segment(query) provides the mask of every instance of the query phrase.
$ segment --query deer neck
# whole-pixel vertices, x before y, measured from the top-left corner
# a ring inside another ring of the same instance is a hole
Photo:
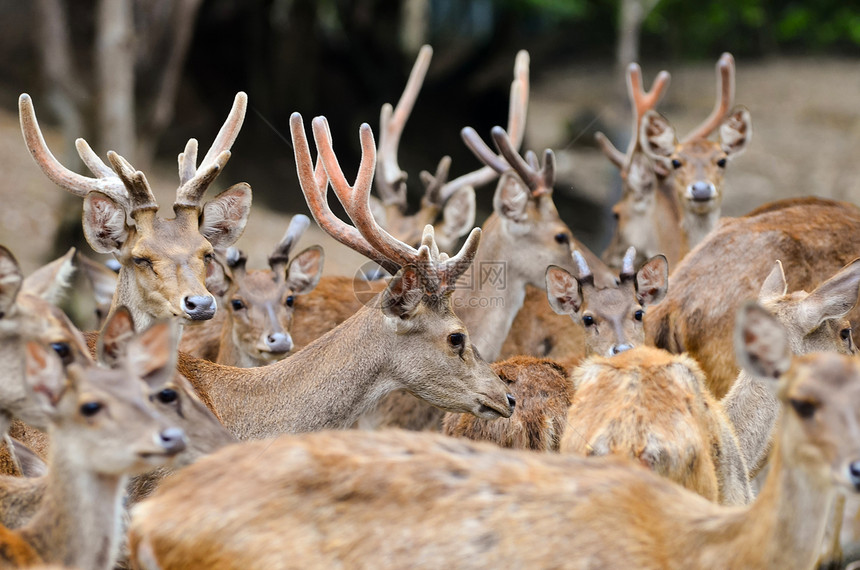
[[[799,467],[791,467],[784,451],[787,447],[781,441],[775,448],[768,475],[761,492],[752,507],[739,509],[722,521],[704,520],[699,524],[712,527],[703,534],[699,562],[705,567],[792,568],[810,568],[814,565],[823,536],[833,494],[832,488],[824,478]]]
[[[465,284],[454,291],[452,300],[455,311],[466,327],[472,342],[486,361],[491,362],[497,359],[516,315],[523,305],[529,278],[517,272],[517,265],[514,256],[518,249],[510,236],[502,230],[503,221],[494,212],[484,225],[481,245],[469,271],[460,282]]]
[[[149,314],[140,308],[143,303],[137,290],[132,271],[123,266],[119,271],[117,286],[112,302],[109,314],[106,321],[110,319],[114,313],[119,307],[124,306],[128,308],[131,314],[135,329],[139,331],[144,330],[153,324],[155,319]]]
[[[345,428],[351,427],[361,414],[373,408],[384,395],[402,386],[395,372],[396,365],[404,355],[391,354],[392,326],[379,308],[372,306],[363,308],[340,326],[328,332],[294,355],[276,363],[261,367],[245,369],[225,367],[198,361],[198,384],[202,383],[225,427],[240,439],[255,439],[302,431]]]
[[[249,368],[259,366],[266,364],[257,361],[239,349],[238,343],[234,337],[233,319],[229,317],[224,320],[219,343],[219,348],[216,360],[218,364],[243,368]]]
[[[693,248],[705,238],[715,227],[720,217],[721,208],[701,214],[697,214],[689,211],[684,212],[681,224],[682,229],[686,237],[687,245],[689,249]]]
[[[84,471],[70,458],[65,456],[64,452],[72,442],[64,442],[58,431],[53,431],[49,458],[49,466],[44,497],[38,510],[29,523],[21,531],[22,536],[38,551],[45,562],[59,563],[78,568],[106,569],[112,567],[118,552],[125,476],[105,475]]]
[[[754,377],[742,369],[738,377],[721,403],[734,429],[747,465],[751,473],[756,473],[761,469],[771,447],[773,431],[780,413],[780,405],[773,392],[773,380]]]

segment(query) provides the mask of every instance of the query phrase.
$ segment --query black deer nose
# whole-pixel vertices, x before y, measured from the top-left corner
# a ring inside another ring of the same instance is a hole
[[[850,464],[848,468],[850,478],[852,483],[857,491],[860,491],[860,461],[855,461]]]
[[[210,319],[214,316],[217,306],[216,302],[213,296],[209,295],[200,295],[196,296],[188,296],[183,298],[182,303],[182,308],[190,319],[195,320],[206,320]]]
[[[267,335],[266,340],[266,345],[269,350],[274,353],[284,353],[290,351],[293,345],[290,335],[283,332],[278,332]]]
[[[186,437],[183,429],[172,427],[161,431],[159,434],[159,442],[166,452],[173,454],[183,451],[186,447]]]
[[[506,394],[507,401],[511,409],[514,409],[516,404],[516,400],[514,396],[510,394]]]

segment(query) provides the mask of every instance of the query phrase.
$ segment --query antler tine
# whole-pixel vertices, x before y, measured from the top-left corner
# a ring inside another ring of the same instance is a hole
[[[573,260],[576,263],[579,274],[577,278],[580,283],[587,282],[593,283],[593,275],[585,259],[579,251],[575,249],[572,253]]]
[[[649,110],[654,109],[664,94],[670,82],[670,74],[665,70],[658,73],[651,85],[651,89],[647,92],[643,90],[641,68],[637,63],[631,63],[628,68],[627,84],[629,97],[633,111],[633,134],[626,154],[625,163],[629,163],[632,154],[639,144],[639,128],[644,114]]]
[[[733,56],[725,51],[716,64],[717,86],[717,97],[714,108],[708,118],[686,136],[682,142],[687,142],[698,139],[707,138],[721,123],[732,106],[735,92],[735,64]]]
[[[433,206],[441,208],[445,202],[441,196],[441,191],[447,180],[451,163],[451,156],[444,156],[440,161],[437,167],[435,175],[425,171],[421,171],[419,175],[422,182],[425,187],[425,192],[422,198],[422,206],[428,207]]]
[[[631,246],[626,251],[622,261],[622,266],[620,276],[621,281],[632,279],[635,275],[634,263],[636,252],[635,247]]]
[[[231,156],[230,150],[240,131],[244,120],[247,106],[247,95],[243,92],[238,92],[234,99],[232,108],[214,141],[198,167],[194,168],[197,154],[197,141],[193,139],[189,140],[184,152],[179,156],[180,185],[176,193],[176,199],[174,203],[174,209],[182,207],[199,208],[201,199],[206,190],[221,172]],[[189,179],[193,168],[195,172]]]
[[[476,255],[480,241],[481,235],[481,227],[476,227],[471,230],[464,244],[456,255],[442,262],[439,272],[442,286],[442,291],[453,288],[458,278],[469,269]]]
[[[291,220],[286,232],[269,257],[268,262],[271,268],[277,272],[276,267],[280,265],[286,265],[289,261],[289,254],[309,226],[310,222],[309,218],[303,214],[296,214]]]
[[[420,50],[406,85],[395,109],[388,102],[382,107],[380,119],[380,135],[376,176],[377,190],[385,205],[396,205],[405,211],[406,207],[406,184],[407,174],[400,169],[397,159],[399,144],[402,133],[419,93],[428,69],[433,51],[429,45],[424,45]]]
[[[467,146],[477,158],[486,164],[494,173],[494,179],[498,174],[502,174],[510,170],[510,165],[501,157],[494,153],[472,127],[466,127],[461,130],[461,136]]]
[[[393,263],[403,266],[416,263],[418,251],[405,243],[396,239],[378,225],[370,209],[369,197],[375,168],[376,158],[375,142],[370,126],[365,123],[360,126],[360,138],[362,153],[360,164],[355,183],[351,186],[344,176],[327,134],[328,127],[325,117],[317,117],[311,122],[314,138],[327,175],[334,191],[358,231],[377,252]]]
[[[91,170],[95,165],[96,178],[83,176],[66,168],[56,159],[47,146],[37,120],[32,100],[28,94],[24,93],[19,96],[19,115],[21,128],[25,143],[38,166],[50,180],[67,191],[82,198],[92,191],[102,192],[121,204],[128,205],[128,196],[122,180],[99,159],[91,159],[95,155],[84,142],[89,152],[81,155],[82,160]],[[76,143],[77,149],[81,152],[80,144]]]
[[[299,113],[293,113],[290,118],[291,135],[299,180],[308,206],[317,224],[334,239],[370,259],[375,261],[391,274],[396,273],[400,268],[399,264],[381,258],[380,253],[376,251],[357,229],[342,221],[333,213],[328,205],[326,197],[328,182],[320,155],[315,169],[312,161],[308,141],[304,130],[303,119]]]
[[[533,196],[551,193],[555,175],[554,158],[553,152],[547,149],[544,156],[545,160],[543,168],[539,171],[531,167],[513,147],[507,134],[502,128],[497,126],[491,130],[491,134],[498,149],[506,160],[520,177],[522,181],[530,190]]]
[[[600,132],[595,132],[595,140],[602,151],[612,164],[621,169],[624,167],[627,156],[615,147],[604,133]]]
[[[135,169],[125,158],[113,151],[108,151],[107,155],[108,159],[117,175],[122,181],[128,192],[130,199],[131,210],[130,214],[133,218],[139,213],[143,211],[157,211],[158,205],[147,180],[143,172]]]
[[[524,138],[530,90],[529,75],[530,57],[528,51],[520,49],[515,59],[514,78],[511,84],[509,100],[509,111],[507,127],[514,148],[519,149]],[[461,133],[466,143],[479,159],[488,165],[477,170],[458,177],[444,185],[440,191],[440,198],[442,205],[456,192],[461,188],[468,186],[477,187],[491,182],[497,178],[499,174],[508,168],[506,164],[501,171],[492,165],[483,158],[472,144],[483,143],[471,127],[466,127]],[[496,154],[484,145],[491,156]],[[468,137],[466,129],[472,133]],[[495,158],[500,162],[501,158]]]

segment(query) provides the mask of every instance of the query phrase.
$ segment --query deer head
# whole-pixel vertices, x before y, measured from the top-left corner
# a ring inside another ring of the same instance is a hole
[[[387,287],[375,300],[385,319],[379,330],[369,330],[363,342],[385,343],[391,353],[409,355],[403,362],[413,380],[408,388],[415,395],[433,403],[438,402],[449,410],[470,412],[481,417],[509,417],[513,410],[514,398],[506,394],[505,385],[473,348],[464,325],[453,311],[451,294],[458,278],[469,268],[477,251],[481,230],[474,228],[460,251],[452,257],[438,251],[432,226],[427,225],[418,249],[394,238],[380,227],[372,215],[368,198],[376,160],[376,151],[372,133],[367,123],[360,127],[362,158],[355,183],[351,185],[346,181],[333,149],[325,118],[317,116],[312,123],[314,138],[319,153],[316,168],[313,164],[301,117],[296,112],[291,118],[291,130],[300,182],[310,209],[319,225],[335,239],[375,261],[394,275]],[[325,200],[329,181],[355,227],[335,217]]]
[[[569,314],[574,321],[584,327],[586,335],[586,355],[596,354],[608,357],[644,344],[645,336],[643,321],[646,307],[660,301],[665,295],[668,288],[668,264],[664,256],[659,255],[646,262],[638,271],[634,272],[635,249],[631,247],[625,256],[619,278],[619,285],[615,287],[599,288],[595,286],[593,275],[586,261],[577,250],[572,255],[579,269],[578,277],[557,266],[549,266],[546,271],[546,286],[548,299],[553,310],[559,314]]]
[[[270,270],[247,271],[246,266],[247,258],[242,252],[233,248],[229,248],[223,260],[229,270],[222,273],[227,283],[217,286],[216,290],[223,290],[228,313],[221,344],[222,353],[229,351],[234,357],[230,362],[241,367],[259,366],[282,359],[294,348],[290,333],[297,296],[309,293],[316,287],[322,274],[324,258],[323,249],[317,245],[309,247],[290,258],[290,253],[309,224],[309,218],[300,214],[293,217],[286,233],[269,257]],[[226,363],[219,354],[218,362]]]
[[[83,139],[76,140],[77,153],[96,177],[81,176],[63,167],[50,152],[40,131],[31,99],[26,93],[19,97],[19,109],[22,131],[29,150],[47,177],[66,190],[84,199],[83,227],[86,238],[96,252],[113,254],[121,264],[113,307],[124,305],[129,306],[138,327],[146,327],[156,319],[176,317],[185,323],[210,319],[216,311],[216,300],[206,289],[204,280],[215,248],[227,248],[242,234],[250,210],[251,190],[245,183],[234,185],[207,203],[201,204],[203,194],[223,169],[230,157],[230,149],[241,127],[247,103],[245,93],[238,93],[228,117],[201,164],[197,166],[197,141],[191,138],[179,158],[180,183],[173,206],[174,219],[159,218],[156,214],[158,206],[145,175],[116,153],[108,151],[109,167],[100,159]]]

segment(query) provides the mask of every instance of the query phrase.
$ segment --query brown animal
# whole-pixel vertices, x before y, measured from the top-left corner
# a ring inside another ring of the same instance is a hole
[[[112,568],[117,555],[119,519],[126,475],[151,469],[162,464],[185,448],[185,436],[181,429],[168,425],[146,405],[141,379],[172,376],[174,366],[167,340],[168,324],[160,323],[161,334],[145,341],[133,339],[132,359],[116,370],[107,370],[85,362],[74,362],[65,367],[54,349],[32,341],[27,344],[27,380],[33,399],[39,403],[51,420],[50,435],[53,442],[44,495],[34,516],[20,529],[2,533],[3,538],[11,538],[14,548],[0,548],[7,564],[28,565],[37,557],[42,562],[63,564],[80,568]],[[20,552],[21,545],[29,546],[30,552]]]
[[[442,430],[446,435],[496,443],[500,447],[541,451],[558,451],[565,428],[567,412],[573,397],[573,384],[563,367],[550,360],[524,356],[519,356],[493,364],[493,369],[507,385],[518,404],[510,418],[486,421],[467,414],[445,414]]]
[[[646,343],[677,353],[687,352],[698,361],[708,379],[708,386],[717,398],[723,398],[738,375],[738,367],[732,355],[732,315],[742,302],[755,297],[777,258],[786,266],[787,290],[813,289],[860,254],[860,209],[850,204],[815,198],[781,200],[740,218],[722,218],[715,230],[680,263],[672,273],[671,288],[662,302],[649,311],[645,318]],[[860,322],[860,313],[856,308],[848,315],[853,324]],[[727,275],[731,277],[731,286],[726,286]]]
[[[674,130],[654,110],[669,82],[669,74],[664,71],[659,73],[650,91],[642,91],[641,69],[633,63],[628,69],[628,93],[634,112],[631,142],[626,154],[616,149],[602,133],[598,133],[598,142],[608,158],[620,171],[623,187],[622,199],[612,208],[617,224],[610,244],[602,258],[613,267],[619,267],[624,251],[634,245],[642,256],[636,260],[637,266],[655,254],[665,254],[672,269],[714,226],[719,216],[723,185],[723,169],[728,159],[737,155],[745,149],[751,134],[749,114],[740,107],[729,113],[734,97],[734,58],[725,52],[716,64],[717,94],[715,106],[710,116],[679,143],[674,138]],[[719,128],[722,143],[709,142],[708,137]]]
[[[226,248],[241,236],[250,210],[251,190],[247,184],[237,184],[219,194],[215,199],[201,205],[202,196],[229,160],[231,147],[241,127],[247,103],[246,95],[240,92],[236,97],[231,111],[208,153],[197,167],[197,141],[191,138],[179,158],[180,184],[173,207],[176,216],[172,219],[161,219],[156,214],[158,207],[145,176],[112,150],[108,152],[109,168],[81,138],[75,143],[82,160],[96,177],[81,176],[65,168],[53,157],[42,136],[29,95],[23,93],[19,99],[19,114],[25,141],[37,164],[49,179],[71,193],[84,198],[83,229],[88,242],[98,253],[113,253],[121,265],[111,312],[120,306],[130,307],[138,328],[145,328],[156,319],[175,317],[185,324],[211,319],[216,309],[216,300],[206,289],[204,281],[207,267],[212,261],[213,248]]]
[[[857,259],[825,281],[809,294],[802,290],[789,293],[786,277],[781,263],[777,262],[761,287],[757,302],[780,322],[785,332],[784,337],[792,354],[798,355],[813,352],[830,351],[854,355],[857,351],[846,315],[856,304],[860,295],[860,259]],[[722,401],[727,415],[734,426],[748,466],[753,474],[762,468],[772,445],[773,432],[779,413],[779,403],[769,388],[773,379],[784,371],[777,369],[769,370],[766,376],[760,378],[749,375],[745,366]],[[755,319],[771,318],[752,312],[747,317],[747,327],[756,325]],[[734,341],[736,346],[745,341],[739,335],[749,334],[745,329],[736,329]],[[784,348],[770,339],[760,339],[775,350]]]
[[[513,406],[506,393],[504,383],[473,350],[463,323],[454,314],[449,291],[456,280],[470,265],[476,251],[481,230],[474,230],[459,253],[451,258],[437,252],[431,228],[427,230],[418,250],[391,237],[375,223],[367,202],[376,158],[372,133],[366,124],[361,127],[362,160],[355,185],[351,187],[343,175],[331,145],[324,117],[313,120],[314,137],[319,151],[319,163],[314,167],[300,114],[291,116],[291,129],[300,181],[312,213],[321,227],[336,239],[371,258],[395,275],[382,293],[343,324],[284,361],[258,368],[238,369],[180,356],[179,369],[200,393],[207,394],[226,427],[240,439],[263,437],[280,433],[349,427],[391,389],[403,388],[437,406],[454,411],[470,412],[483,417],[509,417]],[[350,226],[333,215],[325,200],[328,179],[356,227]]]
[[[182,472],[135,509],[130,533],[133,552],[145,552],[150,562],[163,569],[202,567],[214,569],[321,567],[350,567],[485,568],[489,566],[535,568],[810,568],[814,562],[835,487],[853,495],[860,485],[860,364],[854,358],[828,353],[795,357],[788,371],[774,388],[783,410],[771,470],[757,501],[748,508],[719,506],[620,458],[585,458],[521,452],[430,434],[335,432],[308,434],[232,446]],[[748,362],[792,357],[787,351],[774,354],[751,338],[745,347]],[[756,338],[768,338],[779,325],[774,320],[755,330]]]
[[[578,267],[578,277],[573,275],[561,267],[549,266],[546,271],[546,281],[547,295],[550,305],[557,314],[569,315],[573,321],[585,330],[585,356],[597,354],[609,357],[643,344],[645,339],[643,322],[646,307],[660,302],[665,295],[668,287],[668,264],[665,256],[659,255],[647,261],[638,271],[634,272],[635,249],[631,247],[625,255],[617,286],[599,288],[595,285],[594,276],[585,259],[577,250],[572,253]]]

